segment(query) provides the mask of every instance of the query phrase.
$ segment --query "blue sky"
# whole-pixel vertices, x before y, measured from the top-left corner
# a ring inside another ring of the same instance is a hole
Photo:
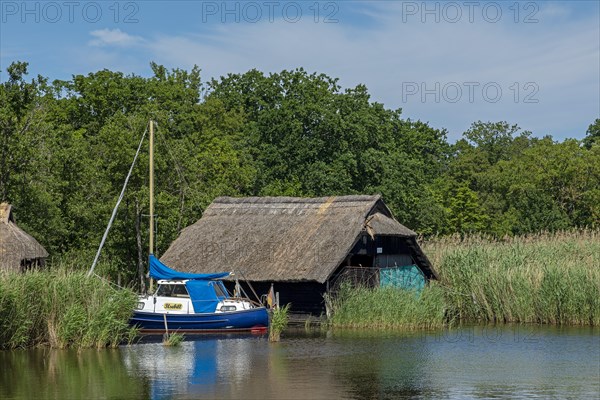
[[[204,80],[230,73],[241,73],[254,68],[270,73],[299,67],[337,77],[344,88],[365,83],[375,101],[381,102],[388,108],[402,108],[404,117],[428,122],[436,128],[447,128],[449,140],[457,140],[474,120],[493,121],[507,120],[533,132],[536,136],[551,135],[558,140],[584,137],[586,129],[600,114],[600,1],[549,2],[545,1],[427,1],[163,1],[14,1],[0,0],[0,80],[6,80],[5,68],[13,61],[28,61],[32,75],[39,74],[54,79],[68,79],[74,74],[87,74],[104,68],[144,76],[151,75],[149,64],[152,60],[171,68],[189,69],[194,65],[200,66]]]

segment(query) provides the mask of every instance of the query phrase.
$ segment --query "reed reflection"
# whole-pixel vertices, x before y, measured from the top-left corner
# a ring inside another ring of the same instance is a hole
[[[149,395],[149,380],[142,376],[134,377],[130,375],[127,368],[121,361],[120,351],[116,349],[88,350],[61,350],[36,349],[30,350],[0,351],[0,399],[94,399],[98,398],[109,399],[146,399]]]

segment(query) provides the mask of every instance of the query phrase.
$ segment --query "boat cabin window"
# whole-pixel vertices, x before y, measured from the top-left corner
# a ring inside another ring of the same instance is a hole
[[[170,297],[185,297],[189,298],[189,295],[185,286],[186,285],[164,284],[160,284],[157,291],[157,296]]]
[[[216,293],[217,297],[227,297],[227,295],[224,291],[220,284],[216,282],[213,282],[212,284]]]

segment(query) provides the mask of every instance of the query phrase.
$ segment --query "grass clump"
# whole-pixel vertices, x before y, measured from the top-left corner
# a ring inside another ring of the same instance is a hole
[[[172,333],[166,333],[164,336],[163,341],[163,345],[166,346],[175,347],[180,345],[184,340],[184,334],[176,332]]]
[[[0,348],[5,349],[23,348],[44,345],[56,348],[76,347],[74,348],[116,346],[123,341],[134,336],[128,324],[128,320],[137,301],[137,296],[131,290],[119,290],[102,280],[95,278],[86,278],[85,273],[61,269],[52,271],[35,271],[22,274],[6,273],[0,275]]]
[[[290,304],[289,303],[282,307],[277,307],[272,311],[269,329],[269,341],[276,342],[280,340],[280,336],[282,331],[287,327],[289,319],[288,313],[290,308]]]

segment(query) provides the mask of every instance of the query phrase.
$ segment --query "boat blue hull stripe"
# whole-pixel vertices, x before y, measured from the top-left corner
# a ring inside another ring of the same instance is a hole
[[[139,311],[135,311],[130,321],[130,325],[139,327],[142,331],[147,330],[164,330],[165,326],[164,321],[164,315],[166,315],[167,325],[169,330],[207,330],[211,331],[218,330],[250,330],[260,327],[268,327],[268,314],[265,308],[254,308],[254,309],[214,314],[210,313],[194,314],[172,314],[154,313]]]

